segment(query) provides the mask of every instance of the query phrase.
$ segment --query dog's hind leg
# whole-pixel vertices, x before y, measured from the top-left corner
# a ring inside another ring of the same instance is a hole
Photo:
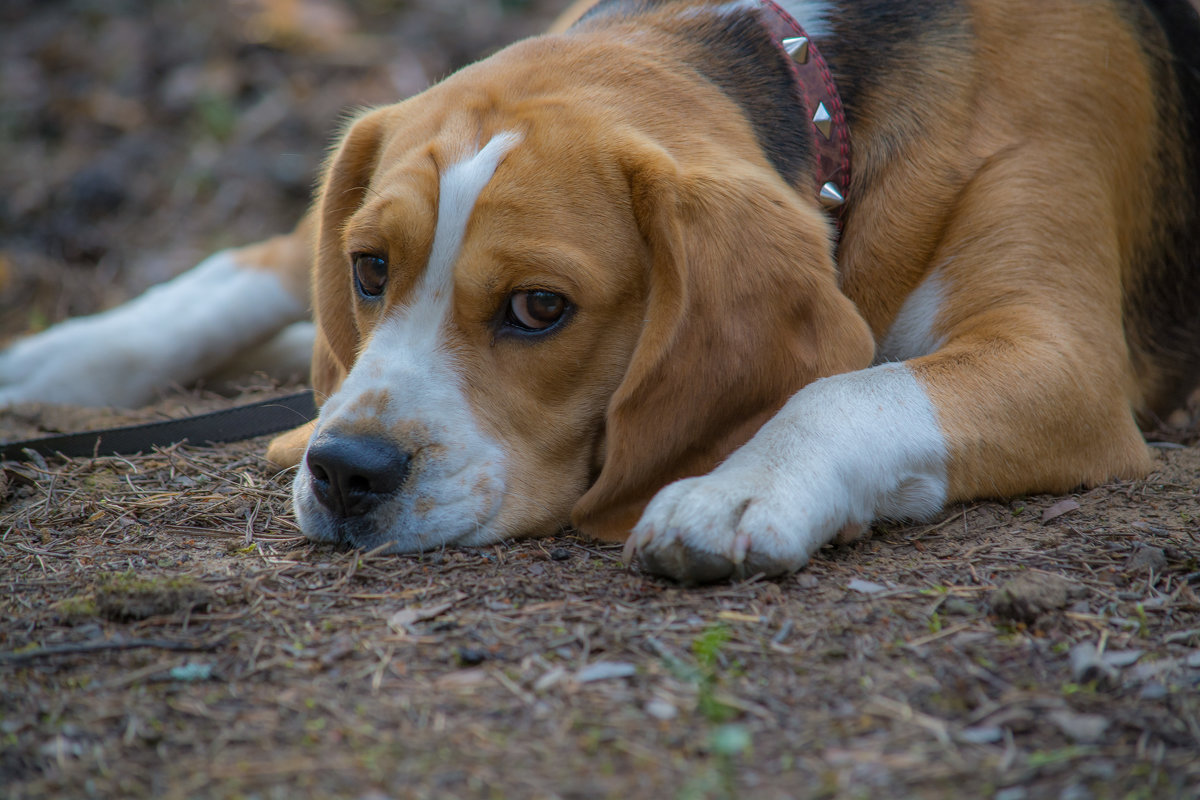
[[[185,273],[120,306],[95,315],[69,320],[15,343],[0,353],[0,407],[26,402],[131,407],[149,402],[164,388],[194,382],[270,340],[293,323],[306,319],[310,310],[308,272],[312,248],[312,226],[306,216],[292,233],[240,248],[218,252]],[[292,347],[311,347],[311,334],[307,340],[301,334]]]

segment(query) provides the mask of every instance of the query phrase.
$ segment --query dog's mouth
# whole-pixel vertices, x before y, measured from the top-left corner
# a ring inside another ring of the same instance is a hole
[[[321,524],[304,527],[304,534],[312,541],[333,546],[335,550],[349,551],[354,550],[376,554],[415,554],[438,549],[452,543],[445,543],[435,546],[425,546],[419,541],[415,546],[390,537],[387,533],[381,533],[370,520],[360,517],[352,519],[341,519],[323,520]]]

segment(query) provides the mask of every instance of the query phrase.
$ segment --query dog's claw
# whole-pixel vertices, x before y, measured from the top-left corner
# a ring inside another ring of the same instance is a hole
[[[626,568],[630,567],[639,550],[639,533],[635,531],[630,533],[626,540],[622,554],[622,560],[623,564]]]
[[[690,546],[677,535],[665,543],[655,542],[653,547],[641,551],[639,563],[644,570],[652,574],[670,578],[685,585],[694,585],[727,580],[735,574],[735,564],[723,555],[698,550]]]
[[[738,532],[735,536],[733,545],[732,561],[739,566],[745,562],[750,545],[750,535]]]

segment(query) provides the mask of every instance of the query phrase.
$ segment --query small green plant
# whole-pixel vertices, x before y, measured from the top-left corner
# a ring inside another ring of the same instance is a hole
[[[1139,636],[1148,637],[1150,632],[1150,623],[1143,604],[1139,602],[1134,605],[1135,613],[1137,617],[1138,629]]]
[[[194,107],[195,117],[197,125],[204,134],[219,141],[224,141],[228,139],[236,126],[237,118],[237,111],[231,99],[224,95],[212,93],[205,93],[198,97]]]
[[[728,721],[734,715],[734,710],[716,697],[716,689],[719,682],[718,670],[721,658],[721,650],[731,637],[727,627],[721,623],[707,627],[693,642],[692,648],[698,667],[697,681],[698,687],[698,710],[712,723],[722,723]]]
[[[723,624],[717,623],[706,628],[693,640],[692,650],[696,665],[692,668],[676,659],[668,659],[667,666],[678,678],[693,682],[697,689],[697,709],[706,721],[714,726],[709,732],[706,743],[712,762],[683,787],[677,796],[681,800],[708,798],[737,798],[736,781],[739,759],[750,751],[752,742],[750,731],[744,726],[731,722],[737,710],[717,697],[717,690],[723,676],[723,670],[727,670],[722,652],[731,637],[729,629]]]
[[[1097,691],[1097,684],[1094,680],[1086,683],[1067,682],[1061,685],[1061,691],[1063,695],[1067,696],[1079,694],[1095,694]]]
[[[1070,746],[1054,750],[1034,751],[1028,755],[1028,765],[1033,768],[1038,768],[1072,761],[1081,757],[1095,753],[1094,749],[1080,746]]]

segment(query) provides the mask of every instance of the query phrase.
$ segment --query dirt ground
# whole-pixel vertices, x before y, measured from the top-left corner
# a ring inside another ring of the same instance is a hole
[[[288,480],[262,461],[263,441],[207,449],[182,445],[139,457],[5,463],[0,476],[0,797],[693,798],[1200,798],[1200,455],[1195,424],[1155,436],[1158,468],[1148,479],[1072,493],[953,507],[930,525],[877,527],[869,541],[824,550],[805,571],[788,578],[688,590],[622,567],[619,550],[565,534],[554,539],[406,557],[340,551],[300,540],[288,506]],[[8,0],[0,17],[0,337],[118,301],[213,250],[284,229],[302,207],[329,134],[346,107],[391,100],[543,23],[559,3],[235,0],[207,3]],[[25,408],[0,415],[0,439],[228,404],[230,400],[196,390],[132,413]]]

